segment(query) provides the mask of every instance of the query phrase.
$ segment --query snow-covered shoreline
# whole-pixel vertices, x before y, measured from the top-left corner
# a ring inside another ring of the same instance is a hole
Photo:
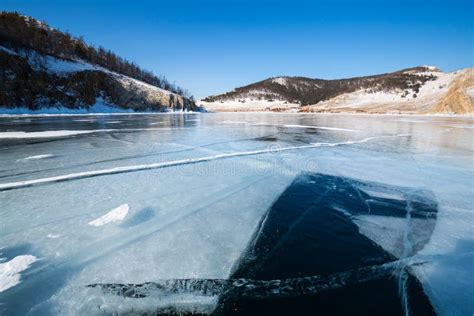
[[[170,111],[168,112],[102,112],[72,113],[38,113],[34,114],[32,113],[16,114],[12,114],[0,113],[0,118],[4,118],[27,117],[53,117],[57,116],[62,117],[66,117],[70,116],[72,117],[95,116],[100,116],[123,115],[161,115],[166,114],[164,115],[175,114],[201,114],[205,112],[189,111]]]
[[[367,113],[345,112],[285,112],[259,111],[231,111],[227,112],[208,112],[205,114],[232,114],[236,115],[247,114],[260,114],[285,115],[300,115],[304,116],[309,115],[336,116],[377,116],[375,117],[385,116],[404,117],[402,116],[413,117],[442,117],[465,118],[474,118],[474,114],[459,114],[437,113]]]
[[[40,113],[34,114],[30,113],[20,114],[12,114],[0,113],[0,118],[34,117],[66,117],[103,116],[136,115],[164,115],[187,114],[218,114],[222,113],[229,114],[255,114],[294,115],[314,115],[335,116],[339,116],[343,115],[348,116],[390,116],[401,117],[405,116],[412,117],[442,117],[465,118],[474,118],[474,114],[458,114],[436,113],[365,113],[343,112],[338,113],[324,112],[282,112],[260,111],[244,111],[222,112],[210,112],[188,111],[171,111],[167,112],[105,112],[71,113]]]

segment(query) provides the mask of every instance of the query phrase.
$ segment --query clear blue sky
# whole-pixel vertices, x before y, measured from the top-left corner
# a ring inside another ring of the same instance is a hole
[[[450,71],[473,66],[473,31],[474,9],[472,0],[412,1],[373,0],[369,1],[261,1],[257,0],[225,1],[200,1],[158,0],[154,1],[66,0],[0,0],[0,9],[20,12],[45,21],[53,27],[68,31],[77,36],[82,35],[88,43],[103,46],[157,74],[162,74],[188,89],[198,98],[222,92],[272,76],[285,75],[331,79],[387,72],[417,65],[435,65],[446,71]]]

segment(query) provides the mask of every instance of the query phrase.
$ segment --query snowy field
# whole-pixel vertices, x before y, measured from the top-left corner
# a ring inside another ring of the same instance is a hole
[[[165,311],[211,313],[218,307],[224,289],[235,286],[226,282],[237,270],[253,240],[259,240],[259,227],[264,227],[267,212],[289,188],[298,187],[301,175],[314,174],[331,176],[327,189],[337,197],[338,179],[343,179],[360,193],[358,201],[371,205],[375,200],[408,201],[408,197],[395,188],[403,188],[415,196],[413,201],[435,205],[437,218],[422,224],[409,202],[403,217],[393,217],[367,213],[354,213],[350,206],[331,206],[359,227],[359,232],[396,259],[397,268],[393,273],[400,286],[400,301],[404,308],[414,301],[406,292],[403,271],[408,271],[417,278],[436,313],[440,315],[472,315],[474,311],[474,159],[474,131],[472,118],[442,117],[315,115],[253,113],[219,114],[175,113],[175,114],[75,116],[0,117],[0,315],[93,315]],[[133,286],[133,293],[116,295],[115,285],[94,286],[98,284],[137,284],[155,281],[143,295]],[[178,280],[186,279],[196,286],[183,286]],[[304,181],[313,185],[317,176],[311,176]],[[263,288],[273,285],[257,283]],[[331,195],[320,194],[322,200]],[[248,288],[255,288],[254,279]],[[270,219],[279,217],[270,213]]]

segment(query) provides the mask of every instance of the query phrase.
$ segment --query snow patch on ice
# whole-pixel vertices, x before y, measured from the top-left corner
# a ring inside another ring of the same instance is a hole
[[[126,217],[128,213],[130,208],[128,204],[123,204],[104,215],[88,223],[89,225],[99,227],[97,226],[102,226],[112,222],[121,221]]]
[[[0,139],[14,139],[35,138],[44,138],[61,137],[77,135],[84,134],[93,133],[97,130],[58,130],[56,131],[52,131],[30,132],[19,131],[15,132],[0,132]],[[37,158],[29,158],[32,159],[39,159]],[[40,157],[43,158],[45,157]]]
[[[59,234],[48,234],[47,237],[53,239],[55,239],[61,237],[61,235]]]
[[[51,154],[42,154],[44,155],[39,155],[31,156],[21,159],[22,160],[35,160],[49,158],[55,156]],[[1,135],[0,137],[1,139]]]
[[[143,131],[164,130],[167,128],[137,128],[135,129],[109,129],[87,130],[62,130],[50,131],[28,132],[23,131],[9,132],[0,132],[0,139],[16,139],[39,138],[47,138],[62,137],[78,135],[85,134],[105,132],[120,132]]]
[[[38,260],[35,256],[31,255],[20,255],[5,263],[0,263],[0,293],[20,283],[20,273],[25,270],[33,263]]]

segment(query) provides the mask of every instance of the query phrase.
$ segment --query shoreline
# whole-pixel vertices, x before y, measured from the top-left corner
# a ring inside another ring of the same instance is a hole
[[[206,114],[254,114],[261,115],[265,114],[280,115],[304,115],[339,116],[386,116],[401,117],[405,116],[410,117],[421,117],[432,118],[441,117],[474,119],[474,114],[439,114],[435,113],[431,114],[411,113],[353,113],[349,112],[345,113],[321,113],[313,112],[309,113],[301,112],[282,112],[260,111],[244,111],[222,112],[193,112],[188,112],[142,112],[120,113],[80,113],[75,114],[63,113],[64,114],[59,113],[51,114],[47,113],[41,114],[0,114],[0,118],[17,118],[40,117],[76,117],[99,116],[122,116],[135,115],[140,116],[151,115],[149,116],[158,115],[168,115],[199,114],[197,115]]]
[[[283,112],[261,111],[221,111],[211,112],[211,111],[206,113],[219,114],[223,113],[228,114],[244,114],[242,113],[251,114],[270,114],[281,115],[285,114],[300,115],[337,115],[360,116],[408,116],[412,117],[416,116],[425,117],[453,117],[474,118],[474,113],[466,114],[459,114],[437,113],[365,113],[343,112],[336,113],[334,112]]]
[[[158,115],[181,114],[201,114],[207,112],[195,112],[191,111],[185,112],[181,112],[175,111],[177,112],[121,112],[109,113],[107,112],[101,113],[47,113],[27,114],[29,113],[21,114],[6,114],[0,113],[0,118],[4,118],[27,117],[66,117],[70,116],[73,117],[96,116],[118,116],[123,115],[121,116],[128,115]]]
[[[149,111],[145,112],[103,112],[69,113],[2,113],[2,109],[0,107],[0,118],[37,117],[76,117],[99,116],[114,116],[135,115],[139,116],[150,115],[201,114],[255,114],[259,115],[263,114],[282,115],[310,115],[333,116],[391,116],[400,117],[404,116],[413,117],[442,117],[465,118],[474,118],[474,113],[459,114],[449,113],[416,113],[412,112],[396,113],[391,112],[383,113],[357,112],[350,111],[348,112],[300,112],[292,110],[286,111],[271,111],[265,110],[243,111],[212,111],[204,108],[204,111],[181,111],[153,112]]]

